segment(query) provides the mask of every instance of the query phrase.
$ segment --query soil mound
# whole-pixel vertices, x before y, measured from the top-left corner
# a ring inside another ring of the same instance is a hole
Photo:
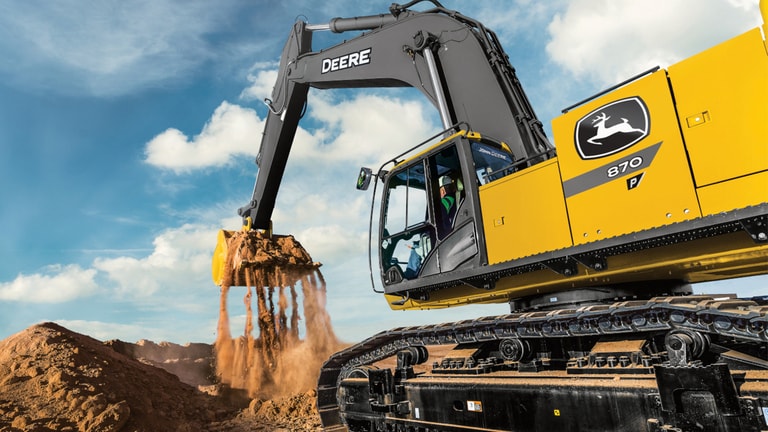
[[[87,336],[79,334],[53,323],[46,323],[33,326],[0,342],[0,432],[111,432],[200,431],[223,432],[283,432],[316,431],[320,429],[320,421],[316,409],[316,392],[312,390],[281,398],[248,400],[244,394],[232,396],[233,389],[213,384],[211,373],[213,346],[206,344],[178,344],[142,340],[135,344],[114,340],[103,343]],[[197,373],[189,373],[185,366],[199,367]],[[183,380],[168,371],[182,371]],[[208,394],[195,390],[194,385],[204,389]]]
[[[314,389],[304,393],[291,396],[267,400],[253,399],[248,407],[244,409],[234,418],[211,425],[210,432],[241,432],[245,431],[258,432],[313,432],[321,430],[321,423],[319,415],[316,410],[316,393]]]
[[[52,322],[33,326],[0,342],[0,430],[40,432],[51,431],[181,431],[209,431],[209,424],[218,420],[224,420],[234,413],[214,397],[201,393],[192,387],[183,383],[174,375],[121,354],[98,340],[73,332]]]
[[[162,342],[156,343],[152,341],[143,339],[135,343],[131,343],[118,340],[111,340],[104,343],[120,353],[146,364],[163,369],[177,376],[182,382],[198,388],[207,387],[215,384],[214,357],[214,352],[212,344],[198,343],[189,343],[182,345],[169,342]]]

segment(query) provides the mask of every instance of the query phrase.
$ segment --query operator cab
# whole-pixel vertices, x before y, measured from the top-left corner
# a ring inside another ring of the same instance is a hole
[[[506,145],[482,138],[477,134],[460,132],[411,158],[395,164],[395,169],[383,175],[384,186],[380,219],[379,246],[380,268],[386,292],[393,293],[431,285],[428,277],[458,270],[472,270],[488,263],[483,242],[478,187],[498,179],[515,171],[515,157]]]

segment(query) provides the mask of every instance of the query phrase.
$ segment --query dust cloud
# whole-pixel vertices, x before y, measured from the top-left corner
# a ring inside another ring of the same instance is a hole
[[[222,279],[217,338],[215,343],[217,376],[222,383],[232,388],[246,390],[250,397],[269,398],[291,395],[315,388],[322,363],[341,346],[334,333],[325,307],[326,295],[326,284],[319,270],[320,263],[314,263],[304,248],[291,236],[274,236],[270,238],[258,231],[228,232],[226,260]],[[246,315],[244,333],[234,338],[231,333],[228,306],[229,293],[232,288],[242,286],[246,289],[243,299]],[[300,339],[300,325],[302,314],[305,327],[304,340]]]

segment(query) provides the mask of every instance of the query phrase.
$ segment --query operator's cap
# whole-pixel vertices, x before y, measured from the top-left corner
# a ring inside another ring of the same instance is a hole
[[[452,184],[453,183],[452,179],[448,176],[441,176],[439,179],[438,184],[439,182],[439,187],[444,187]]]

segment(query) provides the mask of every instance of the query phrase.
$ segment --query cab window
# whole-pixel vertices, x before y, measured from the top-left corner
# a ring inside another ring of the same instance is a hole
[[[427,193],[423,165],[418,164],[393,175],[388,185],[388,193],[385,229],[391,233],[401,232],[412,226],[425,222],[427,218]]]
[[[477,142],[473,142],[471,145],[472,154],[475,166],[475,170],[479,184],[482,185],[496,180],[514,172],[513,166],[514,162],[514,157],[512,153],[498,146]]]
[[[434,228],[429,222],[427,186],[425,176],[424,162],[422,161],[391,175],[388,182],[385,201],[384,226],[381,239],[381,267],[388,276],[384,278],[392,283],[404,279],[412,279],[417,277],[424,259],[432,248]],[[398,276],[393,277],[393,273]]]

